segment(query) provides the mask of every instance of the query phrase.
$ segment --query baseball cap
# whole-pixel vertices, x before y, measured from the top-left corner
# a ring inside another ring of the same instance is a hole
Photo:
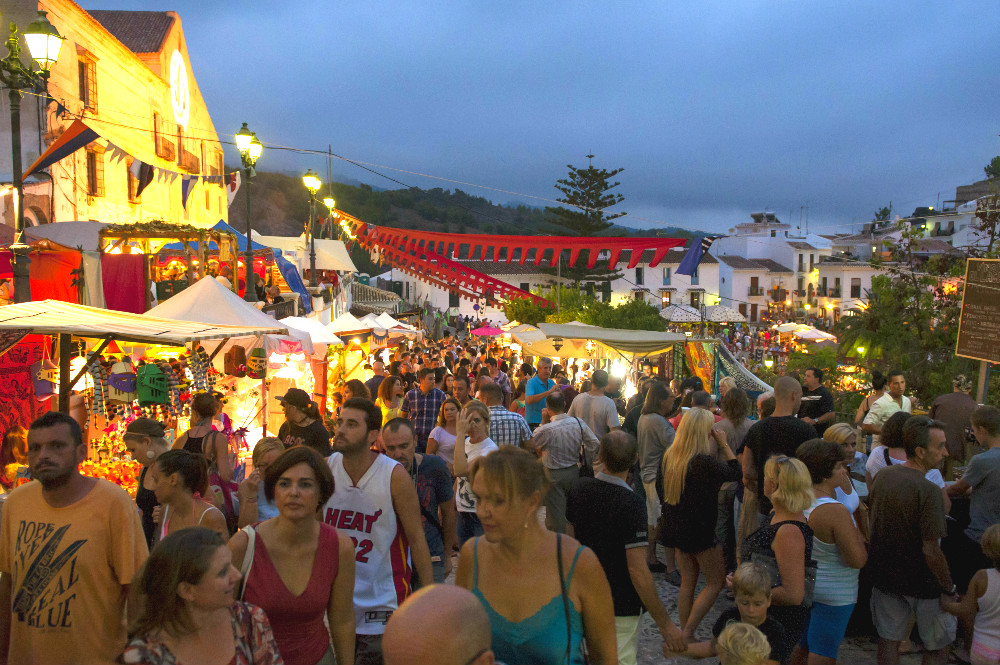
[[[287,391],[285,395],[275,398],[282,403],[287,403],[299,409],[304,409],[308,407],[311,401],[308,394],[304,390],[296,388],[292,388]]]

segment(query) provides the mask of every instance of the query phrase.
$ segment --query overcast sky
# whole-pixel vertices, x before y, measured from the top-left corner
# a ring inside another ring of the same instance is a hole
[[[186,0],[90,0],[87,9],[177,10],[181,17],[194,74],[223,141],[247,122],[265,144],[327,150],[362,162],[411,186],[457,188],[501,202],[521,201],[540,206],[558,195],[552,184],[566,174],[566,164],[585,166],[590,152],[597,167],[619,168],[625,224],[724,231],[764,208],[797,225],[809,209],[810,232],[848,231],[891,200],[895,214],[954,198],[954,187],[984,178],[982,168],[1000,149],[995,90],[998,82],[996,17],[990,3],[963,1],[726,0],[619,2],[428,0],[253,2]],[[260,169],[326,172],[326,158],[268,149],[259,164]],[[353,165],[335,161],[333,171],[386,189],[399,186]],[[451,179],[504,191],[457,185]]]

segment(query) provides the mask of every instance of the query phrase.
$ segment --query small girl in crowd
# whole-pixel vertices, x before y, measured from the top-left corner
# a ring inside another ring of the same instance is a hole
[[[768,662],[770,647],[766,638],[762,632],[753,626],[746,623],[737,622],[728,625],[719,636],[717,645],[720,665],[764,665]]]
[[[970,657],[971,665],[995,665],[1000,662],[1000,524],[994,524],[984,531],[981,543],[983,553],[993,564],[993,568],[979,570],[973,576],[966,595],[957,601],[941,601],[942,608],[949,613],[966,618],[968,622],[974,626]]]

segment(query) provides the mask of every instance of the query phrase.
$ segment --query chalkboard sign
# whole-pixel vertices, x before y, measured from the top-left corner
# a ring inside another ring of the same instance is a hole
[[[1000,362],[1000,291],[1000,259],[968,259],[958,336],[956,347],[956,355],[983,361]]]

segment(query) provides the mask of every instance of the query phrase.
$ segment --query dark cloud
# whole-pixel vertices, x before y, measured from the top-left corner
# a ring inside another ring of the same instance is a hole
[[[865,221],[874,209],[892,200],[899,212],[953,197],[955,186],[982,177],[982,166],[1000,151],[991,91],[996,88],[996,24],[989,7],[977,2],[901,2],[743,1],[680,3],[500,2],[257,3],[172,1],[182,19],[195,74],[220,134],[231,134],[246,120],[266,144],[325,149],[368,162],[550,199],[567,163],[582,165],[591,151],[600,167],[625,167],[620,188],[633,215],[674,225],[724,230],[764,207],[796,219],[807,204],[813,227]],[[326,170],[323,158],[268,150],[260,168]],[[333,169],[386,188],[394,185],[343,163]],[[457,186],[417,175],[388,173],[420,187]],[[456,185],[501,202],[532,199]],[[160,0],[132,0],[128,8],[162,9]],[[118,1],[88,3],[91,8],[123,8]]]

